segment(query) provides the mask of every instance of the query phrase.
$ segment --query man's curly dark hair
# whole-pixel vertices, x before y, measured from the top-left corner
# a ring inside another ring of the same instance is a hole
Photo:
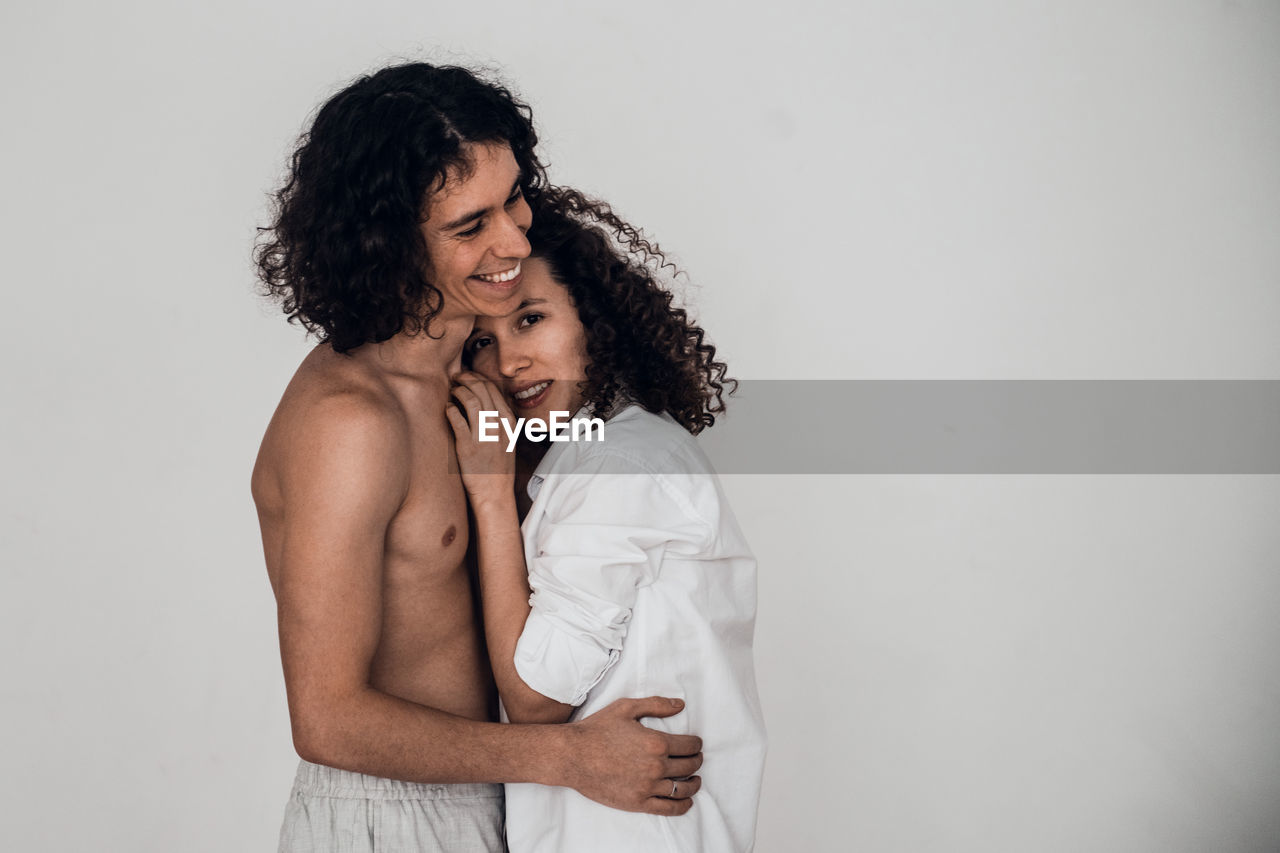
[[[323,105],[292,156],[289,179],[276,195],[276,217],[272,227],[264,228],[255,253],[259,276],[288,316],[343,354],[365,343],[385,341],[401,331],[422,332],[444,301],[441,292],[423,277],[427,267],[426,246],[420,229],[427,193],[442,184],[450,168],[469,169],[468,148],[472,144],[508,143],[521,171],[521,190],[532,204],[546,184],[545,170],[534,152],[537,140],[528,106],[516,100],[508,90],[463,68],[414,63],[388,67],[354,82]]]
[[[533,224],[528,234],[534,256],[546,260],[555,279],[567,289],[585,331],[588,364],[582,390],[594,413],[603,417],[618,401],[631,400],[653,413],[667,412],[693,435],[714,424],[716,415],[725,411],[724,396],[736,390],[737,381],[726,377],[727,365],[716,360],[716,348],[706,341],[705,331],[688,317],[686,310],[673,306],[673,296],[656,280],[655,269],[673,268],[659,249],[613,213],[608,206],[567,188],[549,188],[533,207]]]

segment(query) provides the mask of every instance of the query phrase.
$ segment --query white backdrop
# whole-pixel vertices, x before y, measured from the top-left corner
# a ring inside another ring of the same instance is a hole
[[[672,249],[689,273],[688,298],[740,378],[1280,378],[1280,4],[1270,0],[1030,4],[1011,1],[771,4],[766,9],[663,0],[642,5],[182,2],[8,4],[0,14],[4,281],[3,538],[0,845],[7,850],[240,851],[273,849],[294,765],[269,592],[247,482],[258,441],[280,393],[309,344],[254,292],[249,247],[293,140],[313,108],[353,75],[396,57],[490,63],[532,103],[554,179],[598,193]],[[1275,851],[1280,845],[1280,489],[1277,477],[730,477],[726,481],[761,563],[758,666],[772,741],[757,848],[762,851]]]

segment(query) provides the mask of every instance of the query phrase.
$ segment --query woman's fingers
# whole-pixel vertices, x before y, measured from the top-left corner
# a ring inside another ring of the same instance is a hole
[[[478,418],[478,413],[483,407],[477,394],[469,387],[461,384],[453,386],[450,393],[466,413],[466,419],[474,426]]]
[[[496,383],[474,372],[464,372],[454,377],[455,382],[469,389],[481,403],[484,410],[498,412],[500,418],[513,421],[515,420],[506,397]]]
[[[478,429],[477,424],[480,419],[480,413],[484,411],[498,411],[500,419],[503,415],[503,410],[498,408],[493,401],[493,393],[481,385],[468,383],[454,385],[451,390],[451,395],[465,411],[467,421],[471,424],[473,430]]]
[[[501,395],[497,390],[493,383],[478,374],[471,372],[464,372],[455,376],[455,382],[472,392],[485,410],[497,410]]]
[[[470,429],[466,418],[458,408],[451,404],[447,404],[445,410],[446,417],[452,427],[456,440],[460,441],[470,435]]]
[[[488,474],[501,475],[509,479],[514,470],[514,456],[509,442],[495,423],[493,416],[482,417],[482,413],[493,412],[496,408],[492,402],[497,391],[485,387],[481,378],[473,374],[459,376],[449,392],[454,402],[447,404],[445,412],[455,437],[455,453],[468,490],[474,497],[477,489],[500,488],[484,480],[475,479],[473,475]]]
[[[483,382],[478,375],[465,372],[454,377],[455,389],[467,392],[477,403],[480,408],[490,408],[490,403],[488,391],[484,386]]]

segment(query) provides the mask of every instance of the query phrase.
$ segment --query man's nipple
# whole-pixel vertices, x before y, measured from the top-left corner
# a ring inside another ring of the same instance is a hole
[[[450,525],[444,534],[442,541],[442,545],[447,547],[455,541],[457,533],[456,525]]]

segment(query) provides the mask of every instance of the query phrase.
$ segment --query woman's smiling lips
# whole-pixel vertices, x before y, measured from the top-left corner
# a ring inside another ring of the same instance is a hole
[[[524,409],[532,409],[542,402],[548,393],[554,380],[543,380],[543,381],[525,384],[517,389],[513,389],[510,393],[513,405],[517,408]]]

